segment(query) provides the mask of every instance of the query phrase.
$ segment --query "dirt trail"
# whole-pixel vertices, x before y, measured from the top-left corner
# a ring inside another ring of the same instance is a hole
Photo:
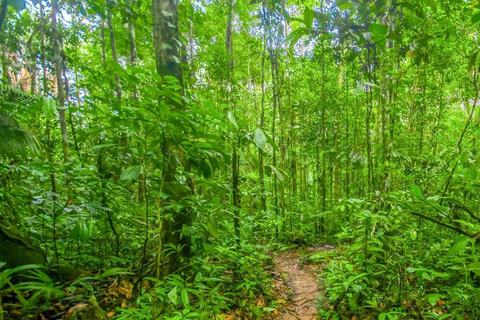
[[[321,285],[317,281],[318,268],[309,264],[300,262],[300,249],[280,253],[274,259],[275,268],[274,275],[275,288],[278,299],[284,299],[286,303],[283,310],[279,310],[280,312],[274,319],[297,320],[315,320],[317,312],[318,298],[323,289]],[[330,246],[323,246],[321,247],[312,247],[307,249],[307,253],[325,251],[334,249]]]

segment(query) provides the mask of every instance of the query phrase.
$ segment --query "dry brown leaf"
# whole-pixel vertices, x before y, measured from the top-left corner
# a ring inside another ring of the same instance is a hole
[[[260,295],[260,296],[256,304],[258,306],[265,306],[265,302],[263,296],[264,295]]]
[[[150,282],[148,280],[144,280],[142,283],[142,287],[147,290],[148,289],[150,288]]]
[[[67,311],[66,316],[67,318],[72,315],[72,314],[74,311],[79,312],[87,308],[88,306],[89,305],[85,303],[81,303],[79,304],[78,304],[73,307],[72,307]]]
[[[226,314],[224,313],[222,313],[221,316],[224,320],[235,320],[235,316]]]
[[[108,294],[110,295],[114,295],[112,296],[118,297],[119,295],[117,289],[118,291],[118,285],[116,279],[108,288]]]
[[[126,288],[122,286],[118,288],[118,292],[119,292],[123,295],[128,299],[131,299],[132,295],[132,289],[130,288]]]
[[[125,300],[122,300],[121,303],[121,307],[123,308],[127,308],[128,306]]]
[[[112,317],[116,314],[115,313],[114,311],[111,311],[106,313],[107,317],[111,318]]]

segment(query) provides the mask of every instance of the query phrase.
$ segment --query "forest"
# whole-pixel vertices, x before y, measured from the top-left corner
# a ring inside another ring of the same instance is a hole
[[[398,319],[480,319],[480,176],[479,172],[480,124],[480,1],[471,0],[0,0],[0,320],[35,319],[118,320],[137,319],[293,319],[393,320]]]

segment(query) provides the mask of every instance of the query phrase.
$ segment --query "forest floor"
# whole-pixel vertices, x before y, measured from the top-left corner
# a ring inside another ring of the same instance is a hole
[[[285,302],[279,313],[274,319],[297,320],[315,320],[318,307],[319,296],[323,291],[323,284],[317,281],[317,277],[321,270],[319,265],[309,264],[305,258],[305,254],[309,254],[317,252],[332,250],[334,248],[328,245],[324,246],[316,246],[291,250],[280,253],[274,257],[274,269],[273,273],[274,277],[275,292],[277,300]]]

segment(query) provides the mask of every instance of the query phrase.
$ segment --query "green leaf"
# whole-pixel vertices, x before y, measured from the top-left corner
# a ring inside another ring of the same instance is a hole
[[[333,37],[334,35],[329,33],[325,33],[323,34],[317,39],[321,40],[325,40]]]
[[[139,165],[135,165],[137,166],[131,166],[124,170],[120,176],[121,179],[124,180],[130,181],[138,178],[142,170],[142,167]]]
[[[313,9],[309,8],[305,8],[304,13],[304,23],[307,29],[311,29],[313,24],[314,14],[314,13]]]
[[[23,0],[8,0],[8,2],[7,4],[12,7],[15,11],[20,11],[24,9],[25,7],[25,1]]]
[[[46,116],[50,118],[55,116],[56,109],[56,105],[54,100],[52,98],[48,97],[44,97],[43,100],[43,110]]]
[[[181,294],[182,301],[184,306],[186,307],[189,306],[189,300],[188,291],[186,289],[182,289]]]
[[[267,141],[267,139],[263,131],[259,128],[257,128],[254,134],[254,140],[255,144],[258,149],[262,150],[266,147]]]
[[[277,145],[270,135],[269,134],[264,132],[265,135],[267,140],[267,143],[271,145],[273,149],[276,149],[274,150],[279,151],[279,149]]]
[[[369,29],[369,30],[375,38],[376,37],[386,37],[386,36],[388,32],[388,26],[379,24],[372,23],[374,24],[370,24]]]
[[[442,295],[440,294],[435,293],[433,294],[427,294],[425,297],[429,303],[433,306],[435,306],[440,298],[442,298]]]
[[[227,116],[229,120],[236,129],[238,129],[238,125],[236,121],[235,117],[231,111],[229,111],[227,115]]]
[[[274,166],[270,166],[276,177],[280,182],[283,182],[284,181],[283,176]]]
[[[218,228],[218,224],[216,219],[211,215],[207,218],[207,228],[210,233],[213,237],[217,238],[219,237]]]
[[[173,304],[177,305],[177,298],[178,300],[177,291],[177,287],[175,286],[167,295],[169,299]]]
[[[471,262],[467,267],[468,270],[475,273],[478,276],[480,276],[480,262]]]
[[[366,81],[365,80],[364,85],[371,87],[381,88],[380,87],[380,86],[372,82]]]
[[[290,45],[295,45],[301,37],[307,34],[307,30],[305,27],[303,27],[299,28],[294,30],[285,38],[284,43],[290,43]]]
[[[480,12],[479,12],[474,15],[473,16],[471,19],[472,24],[473,23],[476,23],[480,21]]]
[[[423,0],[424,4],[428,7],[431,7],[432,9],[436,9],[436,1],[434,0]]]
[[[411,191],[414,196],[419,198],[422,199],[423,199],[423,195],[421,190],[419,186],[414,184],[412,184],[411,187]]]
[[[448,255],[458,254],[460,255],[464,253],[466,249],[468,243],[476,241],[471,238],[467,236],[463,235],[459,235],[456,239],[455,242],[449,250],[447,254]]]
[[[344,3],[338,4],[338,8],[341,10],[345,10],[350,9],[353,5],[354,4],[350,2],[346,2]]]
[[[113,268],[111,269],[110,269],[101,274],[98,278],[104,279],[111,276],[116,275],[114,276],[123,275],[130,275],[134,273],[127,271],[127,269],[121,268]]]
[[[91,151],[105,149],[105,148],[109,148],[113,147],[118,146],[118,144],[114,144],[111,143],[107,144],[102,144],[94,146],[90,148]]]

